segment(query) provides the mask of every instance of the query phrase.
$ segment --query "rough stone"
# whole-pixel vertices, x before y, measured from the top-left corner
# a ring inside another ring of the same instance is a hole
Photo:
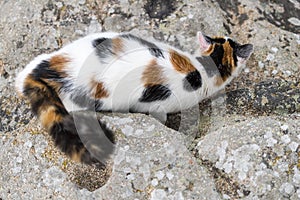
[[[121,132],[125,135],[118,142],[114,163],[114,172],[106,185],[95,192],[100,197],[104,198],[109,195],[112,199],[116,199],[120,197],[130,199],[139,198],[146,199],[150,197],[150,199],[157,199],[157,195],[163,195],[167,199],[171,199],[179,193],[186,199],[196,199],[201,196],[202,199],[218,199],[220,198],[215,189],[214,183],[206,169],[200,166],[185,146],[183,135],[170,129],[165,129],[161,123],[146,116],[140,115],[123,115],[119,114],[114,116],[106,116],[102,118],[107,122],[109,127],[116,131],[121,130],[125,127],[131,127],[132,132]],[[145,131],[136,135],[131,134],[141,129]],[[152,130],[146,129],[151,125],[156,127]],[[131,122],[125,124],[124,125],[124,118]],[[203,185],[209,185],[209,187],[203,187]]]
[[[227,2],[219,1],[178,0],[173,1],[85,0],[56,1],[48,0],[21,0],[17,1],[0,1],[0,145],[0,199],[121,199],[156,199],[166,197],[166,199],[234,199],[238,198],[253,199],[300,199],[299,138],[299,62],[299,2],[292,0],[283,3],[278,0],[268,4],[261,0],[253,1],[240,0]],[[30,112],[28,104],[17,96],[14,89],[15,76],[31,60],[39,54],[51,52],[82,36],[99,31],[128,31],[141,36],[160,40],[192,53],[196,48],[195,35],[199,30],[211,35],[228,35],[240,42],[254,44],[255,50],[248,63],[248,67],[220,95],[208,100],[172,119],[166,124],[180,132],[170,130],[149,117],[142,115],[108,115],[104,118],[120,137],[118,147],[112,163],[105,170],[72,162],[53,147],[53,143]]]
[[[250,192],[246,195],[241,195],[247,199],[281,199],[285,197],[289,197],[293,199],[299,198],[296,192],[299,188],[298,175],[299,177],[299,145],[300,141],[298,137],[300,133],[300,115],[295,115],[284,117],[262,117],[254,118],[238,116],[232,116],[226,121],[235,121],[234,125],[227,125],[214,132],[207,135],[199,142],[196,149],[198,153],[197,157],[202,160],[209,162],[226,176],[239,183],[246,190]],[[280,128],[285,125],[289,127],[288,132]],[[224,190],[220,193],[230,195],[230,191]],[[231,195],[231,198],[239,198],[242,196],[238,196]],[[236,121],[237,119],[241,121],[238,124]]]

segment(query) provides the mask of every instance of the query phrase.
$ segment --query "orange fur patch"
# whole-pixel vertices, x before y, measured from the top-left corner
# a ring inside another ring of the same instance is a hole
[[[38,88],[44,92],[48,90],[48,89],[45,84],[41,83],[32,79],[34,78],[30,75],[28,75],[25,80],[24,83],[24,88],[28,87],[33,88]],[[34,97],[29,97],[29,99],[32,98]],[[33,95],[32,92],[31,95]]]
[[[102,82],[98,82],[94,80],[91,81],[92,94],[96,99],[107,98],[109,96],[109,92],[105,89],[104,84]]]
[[[163,72],[162,69],[157,63],[155,59],[154,59],[150,61],[150,62],[146,67],[142,75],[142,78],[141,78],[143,82],[145,87],[149,87],[150,86],[162,84],[166,82],[166,78],[163,76]]]
[[[189,58],[185,56],[180,54],[177,52],[173,50],[170,50],[170,60],[172,64],[176,71],[180,72],[181,73],[188,74],[188,73],[196,70],[196,69],[192,64]]]
[[[70,59],[65,55],[57,55],[52,57],[51,57],[50,61],[49,59],[50,68],[58,72],[62,78],[69,76],[66,73],[66,69],[65,69],[67,65],[70,61]],[[45,81],[52,87],[57,91],[60,89],[61,85],[61,83],[53,81],[43,80]]]
[[[49,62],[50,64],[50,68],[51,68],[57,71],[58,72],[62,73],[61,74],[66,76],[65,72],[65,68],[68,63],[69,61],[70,63],[70,59],[65,55],[55,55],[57,56],[53,56],[50,60]]]
[[[84,148],[83,148],[78,151],[76,150],[76,146],[73,146],[71,155],[70,156],[72,160],[77,162],[81,162],[81,159],[86,149]]]
[[[61,115],[56,112],[56,108],[53,106],[47,106],[47,107],[43,109],[43,108],[40,109],[39,118],[42,124],[47,130],[52,127],[53,124],[56,123],[61,122],[63,118]]]
[[[230,71],[233,71],[235,68],[233,56],[233,50],[229,43],[230,42],[226,42],[223,44],[224,54],[222,59],[222,63],[225,67],[226,66],[230,67]]]
[[[113,38],[112,40],[113,52],[117,54],[123,51],[124,47],[123,40],[120,38]]]

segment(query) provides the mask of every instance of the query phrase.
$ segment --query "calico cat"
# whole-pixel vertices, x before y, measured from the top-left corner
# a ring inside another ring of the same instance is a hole
[[[52,137],[56,145],[72,159],[89,164],[98,162],[95,153],[88,150],[82,142],[76,130],[73,118],[70,114],[71,111],[84,110],[126,112],[157,113],[173,113],[191,107],[223,88],[240,72],[253,50],[253,44],[246,44],[242,45],[227,37],[209,37],[198,31],[197,38],[199,49],[194,56],[168,45],[155,41],[150,41],[140,38],[129,33],[117,33],[107,32],[87,36],[67,45],[56,52],[40,55],[27,65],[23,71],[16,77],[16,87],[19,93],[30,102],[32,110]]]

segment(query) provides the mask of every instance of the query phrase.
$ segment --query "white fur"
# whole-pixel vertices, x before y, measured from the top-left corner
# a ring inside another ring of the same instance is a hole
[[[47,54],[43,54],[38,56],[33,60],[25,67],[23,71],[22,71],[17,75],[16,80],[15,86],[18,92],[21,94],[23,93],[24,83],[26,78],[39,63],[44,60],[47,60],[51,57]]]

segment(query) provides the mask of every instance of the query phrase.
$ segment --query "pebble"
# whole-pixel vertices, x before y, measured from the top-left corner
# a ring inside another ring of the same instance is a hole
[[[296,0],[289,0],[290,2],[294,4],[295,8],[300,9],[300,2]]]
[[[292,72],[288,70],[284,70],[286,71],[283,71],[284,75],[287,75],[285,76],[290,77],[292,74]]]
[[[190,19],[191,19],[195,16],[193,14],[189,14],[188,17]]]
[[[269,75],[269,71],[265,70],[264,73],[264,75],[268,76]]]
[[[295,152],[297,149],[299,145],[299,144],[293,141],[294,142],[292,142],[288,145],[292,152]]]
[[[155,176],[159,179],[157,180],[162,180],[163,179],[165,175],[164,172],[160,171],[159,171],[155,173]]]
[[[300,20],[298,18],[292,17],[288,19],[289,22],[296,26],[300,26]]]
[[[229,195],[225,194],[223,194],[223,198],[225,199],[229,199],[230,200],[231,198]]]
[[[297,186],[299,187],[300,185],[300,173],[298,169],[293,170],[296,171],[293,173],[295,173],[293,177],[293,183]]]
[[[17,163],[22,163],[23,160],[22,157],[17,157],[16,160]]]
[[[289,165],[288,164],[283,162],[284,163],[279,163],[278,166],[279,170],[282,172],[288,171],[289,167],[288,169]]]
[[[80,5],[84,5],[86,1],[87,0],[79,0],[78,3]]]
[[[265,65],[264,64],[261,60],[260,62],[259,60],[258,65],[260,69],[264,68]]]
[[[154,130],[155,129],[155,125],[150,125],[152,126],[148,126],[148,129],[147,127],[146,131],[150,132]]]
[[[187,19],[187,17],[182,17],[181,16],[180,21],[186,21]]]
[[[134,134],[134,136],[139,137],[143,135],[144,131],[141,129],[137,129]]]
[[[171,172],[166,172],[166,177],[170,180],[172,180],[174,176]]]
[[[158,185],[158,180],[156,179],[154,179],[151,181],[151,185],[155,187],[156,186]]]
[[[173,200],[185,200],[184,196],[183,196],[182,192],[176,192],[174,196]]]
[[[134,130],[133,127],[126,125],[125,127],[121,129],[123,133],[127,136],[128,136],[132,135]]]
[[[230,173],[231,172],[233,168],[233,164],[229,162],[226,162],[226,164],[225,162],[223,166],[225,173]]]
[[[275,53],[277,53],[279,49],[276,47],[272,47],[271,50]]]
[[[58,2],[55,4],[59,10],[60,9],[63,7],[63,3],[62,2]]]
[[[272,71],[272,74],[275,75],[278,73],[278,69],[277,71],[276,69]]]
[[[288,126],[289,125],[285,124],[281,126],[280,127],[282,131],[287,131],[288,130]]]
[[[283,143],[288,144],[291,140],[289,136],[290,135],[283,135],[282,137],[281,135],[281,140]]]
[[[32,142],[30,141],[28,141],[24,143],[24,146],[30,148],[32,147]]]
[[[127,179],[133,181],[131,180],[135,180],[135,175],[134,174],[130,174],[126,176]]]
[[[87,27],[87,32],[88,34],[100,32],[102,31],[102,27],[100,23],[95,19],[92,19],[88,28]]]
[[[273,147],[276,143],[277,145],[277,140],[273,138],[268,138],[266,142],[267,142],[267,146],[269,147]]]
[[[20,172],[22,168],[20,167],[14,167],[16,168],[12,168],[13,175],[14,174],[16,174]]]
[[[75,30],[75,34],[79,36],[84,36],[84,32],[81,30]]]
[[[152,191],[150,200],[154,200],[165,199],[167,198],[167,193],[162,189],[156,189]]]
[[[294,186],[290,183],[286,182],[287,183],[283,183],[280,188],[281,189],[279,189],[282,194],[286,195],[290,195],[295,192],[295,190]]]
[[[267,61],[271,61],[274,60],[275,57],[274,54],[268,54],[266,59]]]

